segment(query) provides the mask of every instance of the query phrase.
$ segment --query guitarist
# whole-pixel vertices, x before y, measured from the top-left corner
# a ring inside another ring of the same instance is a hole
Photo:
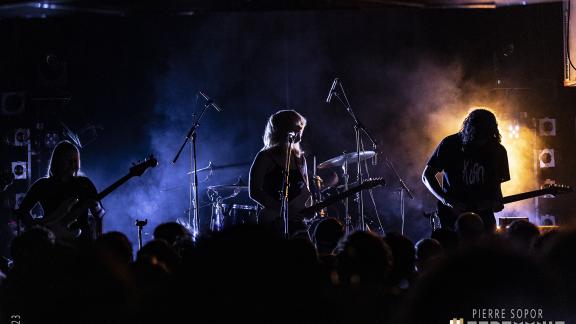
[[[302,210],[311,200],[306,161],[300,145],[304,129],[306,125],[306,119],[295,110],[281,110],[272,115],[268,120],[263,137],[264,146],[256,156],[250,169],[249,190],[250,197],[264,208],[259,215],[259,222],[272,225],[280,231],[283,227],[283,220],[280,213],[281,205],[281,195],[287,147],[292,146],[290,164],[288,197],[289,205],[289,232],[293,233],[305,230],[303,215],[298,215],[298,211]],[[288,140],[291,133],[295,134],[291,144]]]
[[[101,219],[105,212],[100,202],[96,201],[97,190],[90,179],[80,175],[80,154],[78,148],[69,141],[62,141],[56,145],[52,153],[49,165],[47,177],[40,178],[31,186],[21,203],[17,213],[27,228],[37,224],[43,225],[62,218],[77,202],[88,207],[84,210],[80,210],[77,224],[81,231],[78,239],[82,242],[94,240],[101,231]],[[29,212],[38,202],[41,206],[44,213],[43,219],[34,221]],[[56,239],[63,239],[57,235]]]
[[[471,211],[480,215],[484,223],[485,230],[491,232],[495,231],[496,225],[494,213],[503,210],[501,183],[510,180],[509,167],[506,149],[500,144],[501,139],[496,118],[492,112],[484,109],[475,109],[464,120],[460,131],[443,139],[431,155],[423,172],[422,179],[429,191],[439,200],[438,213],[442,227],[453,228],[457,217],[463,212]],[[443,172],[442,185],[437,181],[436,174]]]

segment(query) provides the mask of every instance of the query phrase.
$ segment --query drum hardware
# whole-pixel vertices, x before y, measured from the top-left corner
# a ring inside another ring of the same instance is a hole
[[[240,192],[243,191],[248,191],[248,186],[230,185],[213,185],[215,186],[210,186],[209,185],[208,190],[231,190]]]
[[[361,134],[364,134],[370,141],[375,151],[378,149],[375,139],[359,120],[351,106],[342,83],[338,78],[335,78],[326,100],[327,103],[330,103],[332,97],[334,96],[338,99],[352,119],[354,123],[354,129],[356,149],[356,164],[357,168],[356,172],[357,174],[356,179],[361,187],[363,183],[363,177],[361,165],[362,158],[361,145]],[[360,229],[365,231],[364,205],[362,192],[361,191],[356,194],[359,202],[358,207],[360,221]],[[372,155],[373,157],[376,153],[374,151]],[[347,163],[341,162],[346,165],[347,170]],[[343,159],[347,162],[347,159]]]
[[[242,162],[223,165],[215,165],[211,160],[208,165],[206,167],[196,170],[196,172],[200,172],[209,170],[211,174],[214,170],[226,169],[233,168],[238,168],[248,166],[252,164],[249,162]],[[192,174],[195,172],[193,171],[189,171],[191,172],[187,172],[187,174]]]
[[[314,156],[313,159],[313,173],[312,177],[313,181],[312,180],[313,186],[312,185],[313,190],[312,193],[313,203],[317,203],[321,201],[322,201],[323,183],[323,181],[321,177],[317,175],[317,167],[316,156]],[[326,216],[326,209],[323,209],[318,212],[315,216],[324,217]]]
[[[345,211],[344,209],[345,227],[345,233],[347,237],[351,232],[353,230],[352,227],[351,217],[349,211],[349,199],[347,196],[344,201]],[[344,159],[342,167],[343,171],[344,187],[344,191],[348,191],[349,187],[348,160],[349,159]]]
[[[347,163],[355,163],[359,161],[363,161],[371,158],[375,156],[377,152],[371,151],[361,151],[360,154],[360,158],[358,158],[358,153],[354,152],[350,153],[343,153],[342,155],[332,158],[321,163],[316,167],[319,169],[323,169],[335,167],[340,167]]]
[[[239,176],[237,181],[233,184],[229,185],[216,185],[210,186],[209,185],[208,190],[216,191],[221,190],[232,190],[235,192],[239,193],[242,191],[248,191],[249,187],[248,186],[243,180],[241,176]]]
[[[177,152],[172,162],[172,165],[176,163],[186,144],[190,141],[191,145],[191,164],[192,170],[189,172],[192,179],[189,192],[189,204],[188,223],[191,223],[193,229],[191,233],[194,241],[200,233],[199,214],[198,178],[197,157],[196,148],[197,130],[199,123],[208,107],[210,107],[219,112],[222,110],[210,98],[200,91],[198,91],[196,98],[196,103],[198,103],[199,95],[206,101],[201,111],[198,115],[194,113],[192,117],[193,121],[184,141]],[[189,212],[193,210],[193,213]]]
[[[207,187],[207,194],[211,202],[212,208],[211,216],[210,221],[210,231],[219,231],[223,229],[225,220],[224,218],[225,214],[223,201],[236,197],[240,192],[239,186],[219,185]],[[232,192],[229,196],[222,197],[217,189],[222,189],[229,190],[231,186],[234,187]]]
[[[209,170],[212,172],[212,161],[210,161],[208,165],[209,166],[207,166],[203,168],[198,169],[195,171],[191,171],[186,173],[186,174],[190,175],[188,174],[193,174],[195,173],[204,171]]]
[[[398,180],[399,186],[398,190],[400,195],[400,214],[402,222],[401,230],[401,234],[404,235],[405,221],[405,202],[404,193],[408,194],[408,195],[411,200],[415,198],[412,193],[398,173],[395,168],[391,161],[386,156],[386,163],[388,167],[392,170]]]
[[[237,225],[247,223],[259,223],[258,214],[260,209],[258,205],[245,205],[225,202],[236,197],[242,192],[248,192],[248,187],[244,182],[240,176],[236,183],[231,185],[226,184],[209,186],[207,189],[208,196],[211,202],[212,208],[210,226],[210,231],[220,231],[229,226]],[[228,195],[221,195],[222,192],[229,193]]]
[[[349,164],[358,163],[358,169],[360,169],[360,162],[372,158],[377,155],[375,151],[360,151],[349,153],[345,152],[341,155],[335,157],[325,161],[318,165],[318,169],[325,169],[335,167],[342,167],[343,173],[343,180],[344,184],[336,187],[338,189],[348,190],[350,185],[358,185],[360,181],[358,181],[361,177],[357,176],[357,181],[350,183],[349,179],[348,166]],[[349,198],[344,198],[344,220],[346,235],[350,234],[353,229],[352,220],[349,211]],[[363,205],[360,192],[355,199],[359,202],[362,228],[364,228]]]
[[[222,199],[213,204],[212,214],[210,226],[210,230],[215,232],[220,231],[228,227],[244,224],[259,224],[259,219],[258,215],[261,208],[257,205],[252,205],[232,204],[222,203]]]
[[[258,205],[249,205],[233,204],[229,212],[232,224],[232,225],[249,224],[258,224],[259,222],[258,216],[260,208]]]

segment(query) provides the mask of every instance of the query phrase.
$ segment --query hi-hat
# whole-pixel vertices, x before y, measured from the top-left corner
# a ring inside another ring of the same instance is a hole
[[[349,164],[356,163],[358,160],[358,156],[356,152],[352,152],[335,157],[321,163],[316,167],[319,169],[323,169],[335,167],[339,167],[343,165],[347,162]],[[360,154],[360,162],[373,157],[377,154],[373,151],[361,151]]]

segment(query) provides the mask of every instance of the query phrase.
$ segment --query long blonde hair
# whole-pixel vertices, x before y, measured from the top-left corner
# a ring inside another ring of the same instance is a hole
[[[294,110],[280,110],[270,116],[266,125],[263,137],[264,149],[267,149],[285,144],[289,132],[295,132],[299,133],[303,131],[306,126],[306,119],[300,114]],[[295,153],[299,158],[303,153],[300,144],[300,140],[292,145]]]

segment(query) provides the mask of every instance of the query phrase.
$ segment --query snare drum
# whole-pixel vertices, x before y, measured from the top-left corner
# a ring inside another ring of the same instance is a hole
[[[248,224],[258,224],[258,220],[259,206],[255,205],[247,205],[233,204],[230,210],[229,217],[233,225]]]

